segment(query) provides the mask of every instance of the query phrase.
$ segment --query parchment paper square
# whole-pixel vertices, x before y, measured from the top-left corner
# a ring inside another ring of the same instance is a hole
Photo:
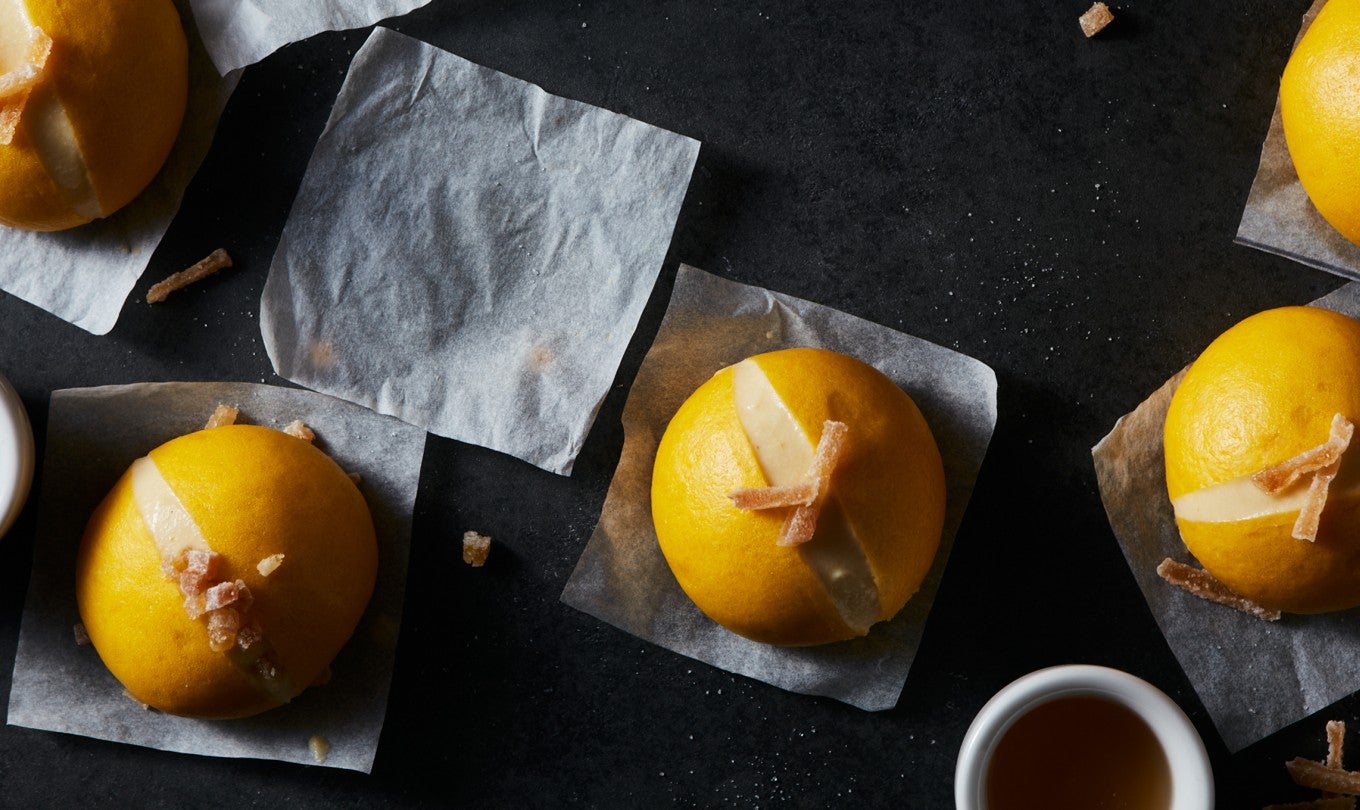
[[[556,473],[569,473],[634,330],[665,256],[699,147],[697,142],[608,111],[566,99],[381,27],[357,53],[307,170],[266,282],[260,322],[269,356],[279,375],[394,416],[437,434],[499,450]]]
[[[32,573],[21,628],[9,702],[8,723],[179,752],[228,757],[245,757],[314,764],[307,741],[316,734],[332,744],[325,766],[370,771],[384,719],[402,609],[412,513],[425,441],[425,432],[351,404],[313,392],[243,383],[158,383],[55,391],[50,406]],[[291,703],[252,718],[227,721],[193,720],[145,710],[128,698],[91,646],[77,646],[72,629],[79,621],[74,592],[75,558],[87,518],[131,462],[167,440],[200,428],[219,402],[241,408],[241,421],[279,428],[298,418],[316,430],[318,444],[346,470],[361,474],[360,488],[371,508],[379,545],[379,569],[374,594],[355,634],[333,663],[330,683],[308,689]]]
[[[339,31],[368,26],[390,17],[401,15],[427,4],[430,0],[328,0],[324,3],[289,0],[190,0],[200,25],[208,52],[220,73],[224,75],[259,61],[283,46],[328,31]]]
[[[1164,636],[1231,752],[1239,750],[1360,689],[1360,639],[1355,630],[1360,609],[1312,616],[1285,614],[1279,622],[1266,622],[1231,609],[1203,601],[1165,583],[1154,571],[1164,557],[1194,563],[1179,535],[1166,488],[1162,437],[1166,414],[1181,371],[1118,423],[1092,450],[1102,499],[1114,532],[1140,588]],[[1312,304],[1360,318],[1360,285],[1348,284]]]
[[[562,601],[630,633],[697,660],[795,692],[828,696],[869,711],[890,709],[897,704],[996,421],[996,380],[991,368],[967,356],[818,304],[725,280],[682,265],[662,327],[635,380],[623,412],[625,446],[599,522],[562,594]],[[657,443],[678,406],[717,370],[754,354],[794,346],[821,347],[849,354],[875,366],[911,395],[925,416],[943,456],[947,487],[947,510],[939,552],[919,591],[893,620],[876,625],[865,638],[817,647],[779,647],[752,642],[728,631],[704,616],[680,589],[660,551],[650,516],[650,473]]]

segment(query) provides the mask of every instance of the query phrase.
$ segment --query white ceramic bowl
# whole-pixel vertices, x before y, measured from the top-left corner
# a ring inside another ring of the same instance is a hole
[[[1095,696],[1114,701],[1134,712],[1148,725],[1167,755],[1171,771],[1172,795],[1170,810],[1212,810],[1214,798],[1212,770],[1202,741],[1184,712],[1160,690],[1137,677],[1115,669],[1085,665],[1065,665],[1032,672],[1002,689],[981,709],[966,734],[958,758],[955,775],[955,799],[958,810],[987,810],[985,795],[987,770],[998,743],[1018,718],[1041,705],[1060,697]]]
[[[0,374],[0,538],[5,535],[22,509],[29,492],[34,466],[34,446],[32,433],[25,409],[17,393],[4,377]]]

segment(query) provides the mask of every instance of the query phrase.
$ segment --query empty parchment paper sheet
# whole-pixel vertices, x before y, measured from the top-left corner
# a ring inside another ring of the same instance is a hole
[[[184,122],[175,145],[157,177],[134,201],[111,216],[65,232],[37,233],[0,226],[0,289],[39,307],[93,334],[107,334],[113,327],[128,296],[142,274],[179,209],[184,192],[209,149],[220,114],[237,83],[239,73],[220,78],[204,50],[183,2],[177,4],[189,43],[189,89]]]
[[[1171,398],[1183,375],[1181,371],[1124,418],[1092,450],[1102,499],[1114,532],[1144,596],[1167,641],[1230,750],[1237,751],[1360,689],[1360,638],[1355,629],[1360,610],[1309,616],[1286,614],[1278,622],[1267,622],[1229,608],[1201,600],[1163,581],[1154,569],[1166,557],[1198,566],[1180,539],[1166,487],[1163,448],[1163,427]],[[1360,285],[1348,284],[1312,304],[1360,318]]]
[[[1278,97],[1274,113],[1262,151],[1257,174],[1250,191],[1236,237],[1238,243],[1283,256],[1307,265],[1353,279],[1360,279],[1360,246],[1353,244],[1327,223],[1312,204],[1299,181],[1285,139]],[[1301,38],[1326,1],[1317,0],[1306,14],[1299,34]]]
[[[23,616],[9,702],[8,723],[181,752],[226,757],[245,757],[315,764],[307,743],[314,734],[326,738],[332,746],[324,765],[369,772],[384,720],[402,608],[412,512],[425,440],[424,431],[333,398],[311,392],[245,383],[157,383],[55,391],[51,399],[32,574]],[[373,597],[351,640],[332,663],[333,680],[307,690],[289,704],[254,717],[227,721],[193,720],[146,710],[127,696],[90,645],[77,646],[72,629],[80,621],[74,594],[75,558],[87,518],[130,463],[167,440],[201,428],[219,402],[240,407],[240,422],[281,428],[297,418],[316,430],[317,442],[344,470],[361,474],[360,487],[373,516],[379,547],[379,567]]]
[[[265,345],[276,372],[293,381],[395,416],[440,435],[502,451],[553,472],[569,473],[659,274],[698,152],[698,142],[596,107],[550,95],[538,87],[379,27],[356,55],[303,179],[264,287],[261,321]]]
[[[562,594],[562,601],[637,636],[697,660],[795,692],[828,696],[869,711],[888,710],[897,704],[996,421],[996,379],[990,367],[968,356],[818,304],[730,281],[682,265],[663,324],[632,386],[623,414],[625,444],[599,522]],[[673,414],[697,387],[722,368],[757,353],[798,346],[825,348],[847,354],[874,365],[908,393],[922,410],[942,454],[947,486],[946,516],[939,551],[920,589],[893,620],[876,625],[865,638],[815,647],[780,647],[753,642],[726,630],[703,615],[679,588],[659,548],[650,513],[651,472],[656,448]]]
[[[390,17],[401,15],[427,4],[430,0],[329,0],[323,3],[292,0],[190,0],[199,23],[207,49],[219,72],[225,74],[259,61],[283,46],[328,31],[339,31],[368,26]]]

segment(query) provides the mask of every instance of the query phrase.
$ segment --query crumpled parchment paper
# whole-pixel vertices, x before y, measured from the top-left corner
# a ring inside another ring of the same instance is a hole
[[[1165,557],[1197,565],[1180,539],[1166,488],[1162,439],[1166,412],[1183,372],[1174,376],[1131,413],[1121,418],[1092,451],[1102,499],[1114,532],[1138,584],[1167,641],[1231,752],[1239,750],[1360,689],[1360,637],[1355,630],[1360,609],[1312,616],[1285,614],[1279,622],[1268,622],[1202,600],[1166,583],[1154,571]],[[1312,304],[1360,318],[1360,285],[1350,283]]]
[[[183,194],[209,149],[219,117],[239,78],[238,72],[220,77],[208,58],[183,0],[177,3],[189,43],[189,92],[184,122],[178,138],[159,175],[131,204],[109,217],[65,232],[37,233],[0,226],[0,288],[96,335],[107,334],[114,326],[127,297],[139,279],[179,209]]]
[[[223,75],[261,60],[281,47],[326,31],[339,31],[368,26],[390,17],[402,15],[427,4],[430,0],[332,0],[322,3],[287,0],[189,0],[199,23],[207,49],[218,71]]]
[[[682,265],[663,324],[632,386],[623,414],[625,444],[599,522],[562,594],[562,601],[637,636],[700,661],[795,692],[828,696],[869,711],[890,709],[897,704],[996,421],[996,379],[990,367],[965,355],[808,301],[729,281]],[[679,588],[659,548],[650,515],[651,470],[656,447],[672,415],[693,391],[719,369],[757,353],[795,346],[821,347],[850,354],[875,366],[911,395],[927,419],[943,456],[947,486],[947,509],[940,549],[919,591],[893,620],[876,625],[865,638],[818,647],[796,648],[760,644],[731,633],[704,616]]]
[[[560,97],[395,32],[378,28],[356,55],[303,179],[263,291],[260,326],[274,370],[294,382],[388,413],[440,435],[502,451],[554,472],[568,474],[626,348],[663,262],[699,147],[698,142],[605,110]]]
[[[49,416],[32,574],[23,616],[9,702],[8,723],[179,752],[228,757],[245,757],[315,764],[307,743],[314,734],[324,736],[332,746],[325,766],[370,771],[384,719],[402,609],[411,520],[425,441],[424,431],[333,398],[307,391],[243,383],[158,383],[54,391]],[[89,515],[131,462],[167,440],[200,428],[219,402],[241,408],[241,422],[280,428],[298,418],[315,430],[318,444],[346,470],[361,474],[360,489],[371,508],[379,545],[379,569],[373,597],[351,640],[332,663],[332,681],[306,690],[290,704],[251,718],[226,721],[193,720],[146,710],[126,696],[91,645],[77,646],[72,629],[80,621],[75,599],[74,566],[80,539]]]
[[[1238,243],[1283,256],[1315,268],[1353,279],[1360,279],[1360,247],[1349,241],[1324,220],[1309,199],[1298,179],[1285,140],[1278,98],[1262,152],[1257,174],[1254,180],[1235,239]],[[1327,0],[1317,0],[1305,16],[1299,35],[1300,39]]]

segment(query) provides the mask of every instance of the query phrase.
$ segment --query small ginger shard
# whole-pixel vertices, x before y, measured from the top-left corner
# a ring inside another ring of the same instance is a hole
[[[314,441],[315,437],[315,432],[300,420],[295,420],[283,428],[283,432],[291,436],[310,442]]]
[[[33,26],[30,30],[29,45],[25,63],[5,73],[0,75],[0,145],[10,145],[32,91],[42,78],[53,44],[51,38],[39,28]]]
[[[204,426],[204,430],[227,426],[235,424],[237,418],[239,414],[239,409],[223,404],[218,404]]]
[[[259,574],[264,577],[270,576],[273,572],[279,568],[286,556],[281,553],[276,553],[268,556],[259,561],[256,567]]]
[[[78,646],[90,645],[91,641],[88,632],[84,624],[78,622],[73,625],[73,630],[75,642]]]
[[[1326,723],[1326,730],[1328,741],[1328,754],[1326,765],[1330,768],[1342,768],[1345,727],[1344,721],[1333,720]]]
[[[1266,608],[1237,594],[1206,571],[1166,558],[1158,566],[1156,571],[1165,581],[1199,598],[1235,609],[1266,621],[1277,621],[1281,615],[1279,611]]]
[[[815,533],[818,518],[829,487],[831,477],[843,451],[849,426],[842,422],[826,420],[813,459],[806,474],[806,478],[817,483],[817,492],[812,504],[796,507],[786,519],[776,544],[785,547],[799,546],[811,540]]]
[[[737,489],[728,495],[737,508],[750,511],[811,505],[817,497],[820,485],[820,479],[810,479],[791,485],[748,488]]]
[[[1329,437],[1326,441],[1291,458],[1255,473],[1252,477],[1253,484],[1268,494],[1278,494],[1306,475],[1322,471],[1339,463],[1353,436],[1354,425],[1341,414],[1336,413],[1331,423]]]
[[[324,737],[320,735],[313,735],[308,742],[308,748],[312,755],[314,760],[318,765],[323,764],[327,758],[331,748],[329,741]]]
[[[1095,2],[1088,10],[1079,17],[1079,24],[1084,35],[1088,39],[1103,31],[1114,19],[1114,15],[1104,2]]]
[[[484,566],[489,555],[492,538],[474,531],[467,531],[463,534],[462,543],[462,553],[463,561],[470,566],[479,568]]]
[[[160,303],[167,299],[170,294],[212,275],[223,269],[233,266],[231,258],[224,249],[218,248],[206,257],[187,269],[174,273],[151,287],[147,294],[146,299],[148,304]]]

